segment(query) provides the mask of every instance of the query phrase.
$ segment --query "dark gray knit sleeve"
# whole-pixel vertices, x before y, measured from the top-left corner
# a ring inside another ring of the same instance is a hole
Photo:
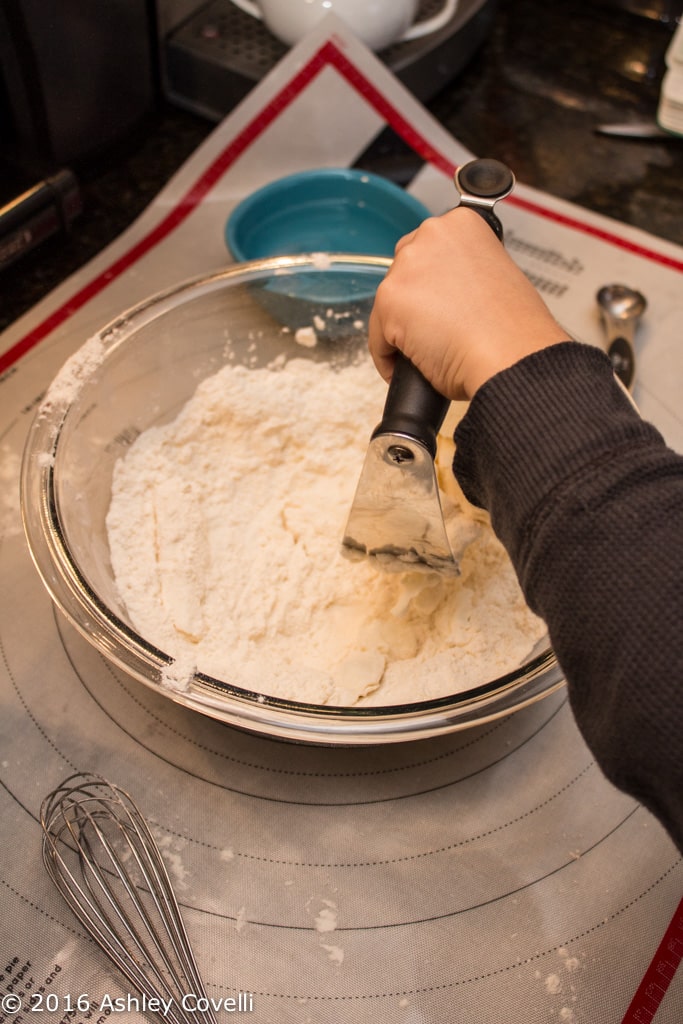
[[[580,729],[607,777],[655,812],[683,851],[683,458],[667,447],[657,429],[643,421],[614,377],[607,356],[593,347],[568,341],[534,354],[491,379],[477,393],[456,432],[455,475],[469,500],[489,510],[494,530],[508,549],[529,606],[545,619],[553,646],[566,678],[571,702]]]

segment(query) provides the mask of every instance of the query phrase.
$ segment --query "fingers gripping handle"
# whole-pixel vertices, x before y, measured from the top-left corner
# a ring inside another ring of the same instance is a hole
[[[397,434],[407,436],[421,443],[434,458],[436,450],[436,437],[448,409],[449,400],[443,397],[408,359],[398,351],[381,422],[372,434],[373,439],[382,434]],[[503,227],[494,211],[495,203],[509,194],[514,186],[515,177],[506,165],[491,159],[477,159],[464,165],[455,172],[455,184],[460,196],[460,206],[472,208],[484,218],[502,243],[503,239]]]

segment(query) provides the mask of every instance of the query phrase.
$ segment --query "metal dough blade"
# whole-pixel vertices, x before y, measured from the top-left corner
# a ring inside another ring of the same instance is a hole
[[[345,531],[344,544],[363,553],[379,557],[387,568],[400,570],[421,565],[455,576],[459,570],[446,533],[435,469],[436,436],[449,404],[402,355],[397,361],[387,397],[382,421],[372,435]]]

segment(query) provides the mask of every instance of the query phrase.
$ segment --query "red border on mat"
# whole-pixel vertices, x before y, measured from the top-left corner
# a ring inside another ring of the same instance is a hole
[[[235,161],[326,66],[332,65],[348,82],[424,160],[450,176],[455,172],[455,165],[427,141],[337,47],[329,40],[313,56],[225,148],[202,173],[193,185],[161,221],[145,236],[14,344],[8,351],[0,355],[0,374],[6,370],[158,244],[187,218]],[[612,233],[513,195],[507,201],[534,214],[598,238],[603,241],[683,273],[683,262],[630,242]]]
[[[683,958],[683,899],[682,899],[643,979],[623,1019],[621,1024],[648,1024],[652,1021]]]

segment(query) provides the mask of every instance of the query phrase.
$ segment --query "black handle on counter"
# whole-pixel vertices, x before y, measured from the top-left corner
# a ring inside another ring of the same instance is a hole
[[[81,192],[76,178],[70,170],[64,169],[42,181],[0,208],[0,270],[8,266],[55,234],[68,232],[72,222],[82,211]]]

